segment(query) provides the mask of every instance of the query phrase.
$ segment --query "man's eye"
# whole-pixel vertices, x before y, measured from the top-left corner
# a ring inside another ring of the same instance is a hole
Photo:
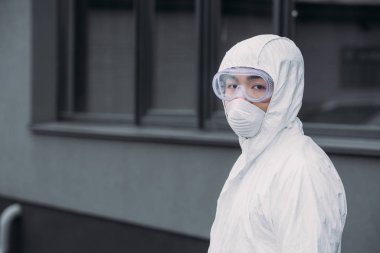
[[[236,89],[238,85],[236,84],[228,84],[227,87],[229,89]]]
[[[265,90],[266,88],[266,86],[264,85],[258,84],[254,84],[254,86],[253,84],[251,88],[257,90]]]

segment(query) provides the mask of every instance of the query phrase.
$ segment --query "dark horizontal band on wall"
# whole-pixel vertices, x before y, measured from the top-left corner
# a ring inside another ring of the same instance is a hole
[[[9,253],[15,253],[19,252],[28,253],[81,253],[86,252],[97,253],[112,252],[110,253],[127,252],[131,253],[152,252],[173,253],[182,252],[186,253],[197,252],[206,252],[209,244],[209,240],[190,236],[183,235],[137,225],[70,211],[12,198],[0,195],[0,212],[10,205],[17,203],[21,206],[21,217],[17,218],[12,224]]]
[[[238,138],[231,132],[215,131],[191,129],[166,128],[150,127],[137,127],[121,125],[94,124],[71,122],[53,122],[51,123],[45,123],[31,124],[30,129],[36,134],[84,138],[88,138],[114,140],[125,141],[148,142],[174,144],[197,145],[206,146],[239,148]],[[313,139],[329,154],[368,156],[380,156],[380,138],[366,138],[316,135],[310,134]]]

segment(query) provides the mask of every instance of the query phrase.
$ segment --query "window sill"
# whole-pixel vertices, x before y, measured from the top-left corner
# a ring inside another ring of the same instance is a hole
[[[52,122],[50,123],[40,123],[30,125],[31,131],[36,134],[47,135],[73,137],[126,141],[163,143],[172,144],[199,145],[204,146],[226,147],[239,148],[238,138],[231,132],[188,129],[150,127],[137,127],[122,125],[117,125],[95,124],[72,122]],[[328,154],[369,156],[376,156],[380,157],[380,139],[372,139],[355,137],[338,137],[310,135]]]
[[[126,141],[146,142],[150,142],[174,144],[180,144],[195,145],[210,146],[233,147],[239,147],[238,139],[235,135],[229,132],[218,132],[206,130],[187,129],[164,127],[138,127],[122,124],[102,124],[70,122],[52,122],[50,123],[41,123],[29,125],[32,132],[36,134],[73,137],[102,139]]]

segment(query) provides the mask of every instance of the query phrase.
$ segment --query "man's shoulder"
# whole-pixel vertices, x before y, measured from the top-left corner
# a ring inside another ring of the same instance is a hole
[[[321,148],[321,147],[316,144],[313,139],[308,136],[304,136],[298,140],[296,145],[294,145],[293,150],[290,155],[288,161],[289,163],[298,167],[302,167],[311,165],[316,164],[331,164],[331,160],[327,155]]]
[[[296,173],[305,173],[305,176],[309,174],[313,175],[321,173],[325,173],[327,171],[332,171],[336,169],[327,154],[309,137],[305,135],[303,138],[299,139],[294,147],[292,147],[292,151],[286,161],[283,165],[280,172],[284,176],[292,176]]]

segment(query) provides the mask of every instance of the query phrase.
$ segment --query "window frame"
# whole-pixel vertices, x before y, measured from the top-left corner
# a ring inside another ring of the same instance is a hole
[[[145,111],[148,105],[144,97],[144,86],[138,85],[149,81],[149,77],[143,73],[143,69],[155,67],[150,65],[149,56],[149,44],[147,39],[151,34],[153,15],[146,15],[146,8],[151,6],[152,2],[148,0],[135,0],[136,16],[136,88],[135,92],[136,102],[134,115],[129,118],[117,118],[104,116],[67,115],[70,120],[61,120],[58,109],[65,103],[60,96],[62,89],[62,82],[72,82],[75,74],[68,70],[62,71],[62,65],[73,59],[68,58],[67,50],[72,50],[68,44],[62,46],[62,28],[69,29],[64,25],[68,22],[60,15],[67,7],[61,5],[64,1],[55,0],[47,2],[43,0],[32,0],[32,98],[31,117],[29,127],[33,134],[60,136],[155,143],[169,143],[191,145],[201,145],[217,147],[239,147],[238,140],[231,130],[215,129],[207,123],[210,119],[210,106],[211,88],[209,83],[217,65],[217,44],[219,19],[217,11],[220,6],[220,0],[196,0],[197,7],[196,11],[198,35],[198,62],[197,117],[196,126],[187,125],[182,128],[174,123],[167,124],[166,118],[153,120],[156,124],[147,124],[144,120]],[[345,155],[380,156],[380,129],[363,127],[356,125],[337,125],[305,122],[304,127],[305,133],[313,137],[327,152]],[[293,0],[273,0],[273,21],[275,33],[284,36],[291,37],[294,21],[290,13],[293,7]],[[137,103],[139,99],[146,102]],[[45,22],[50,19],[55,22]],[[171,117],[174,122],[177,117]],[[144,11],[144,16],[140,14]]]
[[[85,112],[85,104],[82,102],[86,100],[86,89],[88,84],[86,79],[87,75],[87,57],[86,42],[88,38],[86,36],[87,32],[86,13],[89,7],[87,0],[82,1],[68,0],[66,1],[57,1],[56,12],[58,23],[57,31],[58,35],[58,40],[56,45],[59,57],[57,61],[58,67],[57,82],[59,94],[58,94],[57,121],[90,122],[122,123],[131,124],[135,121],[135,112],[122,114],[112,113],[99,113]],[[134,17],[135,31],[137,28],[137,16],[135,12]],[[137,53],[137,38],[135,38],[135,56]],[[132,84],[136,94],[136,83],[134,79]],[[134,66],[138,65],[135,60]],[[133,59],[137,59],[136,55]],[[140,2],[135,0],[134,2]],[[79,83],[82,85],[77,85]]]
[[[155,29],[157,13],[156,0],[143,0],[139,9],[140,13],[136,14],[141,18],[140,23],[145,24],[136,30],[142,29],[141,34],[138,38],[137,44],[142,45],[141,52],[145,52],[145,54],[136,56],[138,62],[141,56],[142,64],[136,67],[140,69],[139,74],[142,80],[136,81],[136,90],[138,89],[136,96],[136,106],[142,108],[136,116],[136,120],[135,124],[138,126],[146,126],[190,128],[197,128],[202,120],[202,116],[199,109],[203,107],[197,96],[195,103],[194,113],[190,113],[186,110],[162,109],[156,109],[151,107],[152,95],[150,92],[155,81],[153,77],[156,72],[155,58],[157,54],[156,36],[157,32]],[[200,60],[202,52],[202,42],[203,38],[201,32],[201,28],[203,25],[202,12],[201,14],[203,0],[194,0],[194,12],[196,36],[197,43],[196,48],[197,56],[196,65],[197,79],[200,84],[201,69],[204,67],[204,63]],[[199,85],[195,89],[198,96],[200,87]],[[146,76],[149,76],[150,80],[143,80]],[[146,72],[151,73],[147,75]]]

